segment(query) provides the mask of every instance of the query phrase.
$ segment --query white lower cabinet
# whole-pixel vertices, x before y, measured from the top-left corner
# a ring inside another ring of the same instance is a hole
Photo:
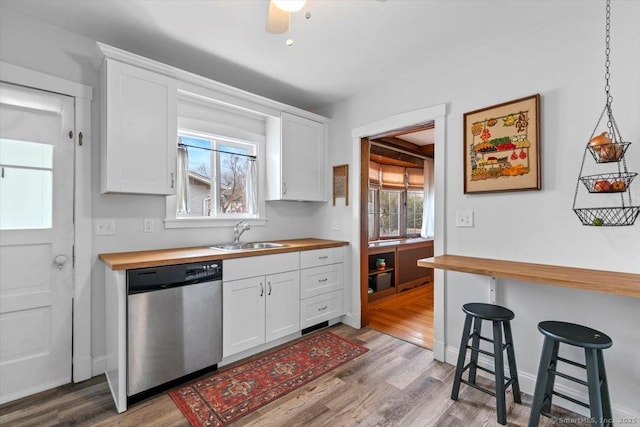
[[[223,282],[223,356],[226,357],[234,354],[299,331],[300,327],[300,313],[299,309],[300,287],[299,270],[291,271]]]
[[[302,329],[339,317],[344,314],[343,301],[343,247],[230,259],[223,261],[223,356],[227,357],[297,333]]]

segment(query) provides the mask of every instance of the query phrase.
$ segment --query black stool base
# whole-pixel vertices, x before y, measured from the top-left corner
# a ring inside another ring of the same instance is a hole
[[[528,427],[537,427],[541,415],[550,416],[552,401],[554,395],[590,409],[591,416],[594,426],[602,427],[613,425],[611,407],[606,374],[602,350],[611,346],[613,342],[607,335],[586,327],[569,323],[548,321],[539,323],[538,329],[545,335]],[[554,384],[556,375],[588,387],[589,404],[554,391]],[[559,343],[568,344],[584,348],[586,361],[584,365],[558,356]],[[586,382],[558,371],[558,361],[586,369],[588,378]]]
[[[458,400],[460,384],[465,384],[496,397],[498,423],[506,426],[506,388],[512,386],[514,402],[521,403],[521,399],[513,342],[510,325],[510,320],[514,318],[513,312],[503,307],[489,304],[472,303],[463,305],[463,310],[466,315],[451,396],[452,400]],[[495,376],[495,392],[487,389],[476,384],[476,378],[477,370],[482,370]],[[478,365],[478,357],[480,353],[493,357],[495,362],[495,372]],[[493,340],[481,336],[482,320],[492,321],[493,331]],[[511,378],[505,378],[504,371],[504,350],[507,350],[507,357]],[[493,353],[480,348],[480,340],[486,341],[493,344]],[[471,350],[471,363],[465,364],[467,350]],[[467,381],[462,378],[463,373],[468,370],[469,372]],[[505,338],[503,344],[503,329]],[[471,338],[472,344],[468,345]],[[473,334],[471,331],[473,322]]]

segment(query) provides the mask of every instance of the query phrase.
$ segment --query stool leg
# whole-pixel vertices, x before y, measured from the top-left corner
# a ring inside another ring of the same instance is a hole
[[[514,402],[520,404],[521,404],[521,396],[520,392],[517,368],[516,364],[515,353],[512,335],[511,330],[510,321],[504,322],[504,327],[505,341],[508,346],[507,349],[507,355],[510,373],[510,377],[512,378],[512,387]]]
[[[594,419],[594,425],[598,427],[604,427],[603,405],[600,387],[600,379],[597,350],[593,349],[585,349],[585,353],[587,376],[589,398],[589,402],[591,418]]]
[[[479,351],[472,349],[475,348],[479,348],[480,342],[480,338],[482,322],[481,318],[476,317],[474,320],[474,335],[472,339],[471,359],[470,363],[469,374],[469,382],[475,385],[476,377],[477,367]]]
[[[460,382],[464,368],[464,364],[466,356],[466,352],[471,328],[472,316],[467,313],[465,320],[458,358],[452,391],[451,396],[451,400],[457,400],[459,394]]]
[[[545,338],[541,354],[540,361],[531,410],[528,427],[537,427],[539,424],[539,419],[545,403],[545,398],[549,389],[553,390],[553,381],[550,377],[555,375],[549,372],[552,362],[557,363],[557,359],[558,343],[550,338]],[[552,400],[549,395],[549,402]]]
[[[555,379],[556,376],[554,372],[548,371],[547,376],[546,386],[544,394],[542,409],[542,413],[550,413],[552,404]],[[551,360],[549,365],[549,369],[555,371],[557,368],[557,360],[559,348],[559,342],[554,340],[552,347]]]
[[[601,393],[603,405],[603,417],[608,421],[604,424],[613,426],[613,417],[612,413],[609,393],[608,388],[608,384],[602,350],[597,350],[598,368],[600,376],[602,382],[601,389]]]
[[[502,328],[500,321],[493,321],[494,360],[495,364],[494,370],[495,372],[495,382],[497,406],[497,416],[499,424],[506,425],[506,404],[505,391],[504,370],[503,351]]]

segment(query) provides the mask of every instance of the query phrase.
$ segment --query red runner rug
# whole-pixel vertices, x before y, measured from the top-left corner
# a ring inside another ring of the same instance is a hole
[[[366,348],[329,332],[325,332],[320,334],[299,340],[285,347],[232,368],[221,371],[169,392],[170,396],[188,420],[192,426],[224,426],[244,416],[368,351]]]

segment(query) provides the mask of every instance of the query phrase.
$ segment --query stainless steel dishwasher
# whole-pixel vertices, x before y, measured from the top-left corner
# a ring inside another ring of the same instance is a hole
[[[174,384],[188,375],[214,369],[222,358],[222,260],[127,270],[128,299],[127,309],[127,397],[132,403]]]

